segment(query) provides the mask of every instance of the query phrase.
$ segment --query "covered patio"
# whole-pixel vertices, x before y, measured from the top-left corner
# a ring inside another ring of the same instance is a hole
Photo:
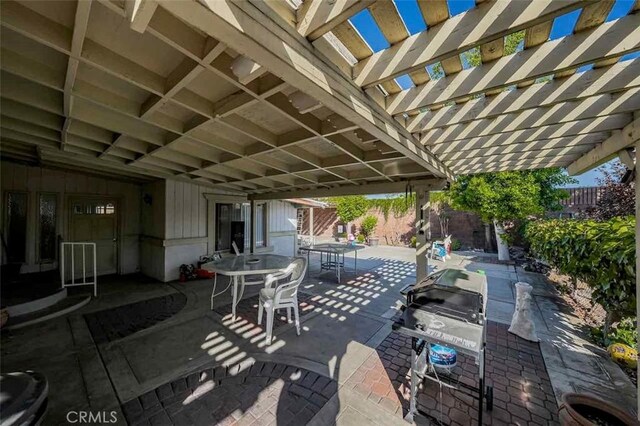
[[[412,249],[379,247],[363,250],[359,274],[350,273],[341,285],[329,274],[320,275],[316,262],[300,290],[302,333],[299,337],[283,315],[276,323],[274,343],[265,346],[263,327],[257,326],[257,296],[254,288],[240,304],[237,322],[230,321],[230,296],[219,298],[212,312],[207,304],[211,281],[163,284],[134,276],[105,280],[100,298],[68,316],[3,334],[2,348],[3,370],[35,369],[47,375],[51,386],[48,419],[53,424],[69,422],[69,411],[115,411],[118,419],[133,424],[316,424],[398,424],[408,411],[409,342],[390,328],[403,298],[397,290],[416,279]],[[485,414],[485,424],[557,424],[558,397],[570,387],[588,389],[620,404],[621,395],[627,395],[634,385],[605,356],[582,338],[580,321],[563,308],[554,290],[541,275],[525,272],[521,269],[495,263],[495,256],[460,252],[445,264],[436,260],[432,268],[459,268],[471,271],[484,270],[490,282],[487,378],[494,387],[494,408]],[[419,406],[432,417],[415,419],[417,423],[474,424],[477,403],[464,394],[445,390],[441,396],[431,383],[419,391]],[[535,319],[542,341],[538,346],[506,332],[514,306],[513,282],[524,279],[533,284],[536,303]],[[467,368],[463,363],[461,381],[474,381],[472,361]]]
[[[577,175],[617,156],[634,171],[640,142],[640,1],[631,2],[611,20],[618,0],[475,1],[468,10],[453,15],[446,0],[412,0],[423,27],[409,30],[397,4],[390,1],[69,0],[56,2],[3,1],[1,5],[1,140],[4,235],[9,233],[9,250],[26,273],[59,269],[58,241],[102,240],[97,274],[122,274],[101,284],[100,295],[78,313],[11,333],[3,347],[3,370],[33,366],[46,370],[56,396],[50,409],[55,422],[64,422],[68,410],[114,410],[131,424],[360,423],[396,424],[406,411],[406,342],[389,328],[399,306],[401,288],[424,278],[433,267],[425,254],[431,242],[427,213],[430,192],[444,188],[458,175],[562,166]],[[268,347],[257,323],[256,292],[249,292],[239,305],[241,321],[228,321],[228,294],[209,310],[210,281],[178,285],[179,265],[219,251],[230,252],[232,220],[245,223],[244,252],[296,254],[294,207],[285,200],[342,195],[416,193],[416,250],[387,252],[364,260],[362,270],[340,285],[312,275],[301,287],[302,335],[298,338],[292,325],[280,320],[275,341]],[[497,270],[489,274],[489,378],[497,392],[490,423],[547,423],[557,421],[557,400],[564,391],[553,382],[568,361],[544,347],[522,343],[505,331],[513,307],[506,299],[521,270]],[[424,397],[419,404],[444,424],[471,424],[474,403],[452,394],[446,406]],[[555,308],[546,304],[537,317],[553,345],[559,333],[573,333]],[[374,51],[354,22],[354,16],[365,14],[387,45]],[[550,38],[555,20],[572,13],[577,18],[568,34]],[[523,40],[516,52],[506,52],[505,38],[520,32]],[[461,258],[452,267],[490,269],[484,262]],[[25,210],[16,217],[22,231],[14,235],[10,204]],[[600,386],[623,386],[609,370]],[[582,382],[577,374],[564,382],[577,391]],[[56,222],[50,236],[43,236],[44,220]],[[637,402],[625,400],[625,408],[638,415]],[[37,349],[58,354],[44,362]],[[468,52],[480,58],[473,64],[465,59]],[[541,280],[535,290],[550,291]],[[131,278],[135,272],[154,279]]]

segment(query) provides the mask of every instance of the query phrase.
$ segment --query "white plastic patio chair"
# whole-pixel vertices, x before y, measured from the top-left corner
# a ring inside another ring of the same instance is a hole
[[[291,308],[293,308],[296,329],[297,335],[300,335],[300,329],[298,303],[297,295],[299,286],[305,277],[307,266],[307,262],[306,258],[296,258],[282,273],[266,275],[265,288],[261,289],[259,295],[258,320],[258,326],[262,323],[263,310],[266,310],[267,323],[265,328],[266,334],[266,344],[271,344],[275,310],[283,308],[287,308],[287,320],[291,323]],[[277,282],[288,278],[287,282],[283,283]]]
[[[444,241],[434,241],[431,246],[430,255],[431,259],[434,259],[434,256],[439,256],[443,262],[446,262],[446,259],[450,258],[448,251],[451,244],[451,235],[447,235]],[[444,247],[445,254],[444,256],[440,256],[440,247]]]

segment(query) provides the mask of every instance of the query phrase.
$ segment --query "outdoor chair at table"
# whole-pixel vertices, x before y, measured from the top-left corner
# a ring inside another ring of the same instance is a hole
[[[261,289],[259,295],[258,320],[258,325],[262,324],[263,311],[266,310],[266,343],[270,345],[272,338],[273,326],[275,310],[287,308],[287,321],[291,322],[291,309],[293,309],[297,335],[300,335],[299,311],[298,306],[298,289],[305,276],[307,268],[307,260],[303,258],[296,258],[286,270],[280,273],[271,274],[266,277],[265,288]]]

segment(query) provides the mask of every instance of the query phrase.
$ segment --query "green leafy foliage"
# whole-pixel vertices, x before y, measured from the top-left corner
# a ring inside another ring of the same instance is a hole
[[[339,219],[344,223],[348,223],[364,215],[367,211],[369,207],[368,200],[363,196],[344,196],[340,197],[335,197],[330,199],[330,201],[336,208],[336,213]]]
[[[635,217],[618,217],[607,221],[581,220],[549,220],[530,222],[524,234],[531,245],[532,252],[539,256],[560,272],[587,283],[592,290],[593,301],[602,305],[609,315],[608,321],[634,312],[636,300],[635,239]]]
[[[560,201],[568,196],[567,192],[557,187],[564,184],[574,181],[558,168],[520,171],[511,171],[461,176],[453,183],[449,191],[452,207],[458,210],[472,211],[478,214],[484,222],[488,223],[494,220],[502,223],[532,216],[541,215],[545,212],[561,209]]]
[[[620,343],[624,344],[634,349],[637,349],[638,334],[636,325],[632,318],[626,318],[618,323],[618,325],[612,328],[612,329],[605,340],[603,327],[595,327],[591,329],[591,336],[599,345],[606,346],[607,344]]]
[[[366,238],[365,237],[363,234],[358,234],[357,238],[356,238],[359,243],[364,243]]]
[[[521,50],[524,46],[524,40],[525,32],[526,31],[522,30],[505,36],[504,41],[504,55],[510,55],[516,53]]]
[[[462,245],[462,244],[459,240],[455,239],[452,239],[451,244],[451,250],[453,251],[457,251],[461,249]]]
[[[372,215],[369,215],[363,218],[361,225],[362,232],[367,238],[371,236],[372,236],[373,232],[374,232],[378,222],[378,218],[377,217]]]
[[[410,242],[410,247],[415,248],[417,244],[417,238],[416,236],[412,236]]]
[[[396,217],[401,217],[407,214],[412,209],[415,207],[415,193],[410,196],[393,196],[385,198],[373,199],[368,199],[369,208],[374,208],[383,213],[386,222],[387,221],[391,212]]]

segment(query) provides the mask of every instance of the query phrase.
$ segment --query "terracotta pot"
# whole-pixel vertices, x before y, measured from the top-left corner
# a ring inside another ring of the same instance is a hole
[[[561,396],[562,403],[559,408],[559,417],[561,425],[566,426],[583,426],[618,425],[625,426],[640,425],[637,419],[636,419],[621,409],[598,398],[588,395],[572,393],[568,393]]]

